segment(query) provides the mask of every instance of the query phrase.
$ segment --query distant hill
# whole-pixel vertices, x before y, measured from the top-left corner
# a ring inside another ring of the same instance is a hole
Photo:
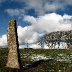
[[[59,46],[61,42],[63,42],[67,44],[68,48],[71,48],[72,42],[72,30],[68,30],[70,31],[59,31],[53,32],[46,34],[40,38],[39,43],[42,47],[44,45],[42,44],[47,44],[47,46],[53,46],[54,44],[54,46],[58,44]]]
[[[68,40],[72,41],[72,30],[68,31],[61,31],[53,32],[49,33],[44,36],[48,41],[54,41],[52,40],[61,41],[68,41]]]

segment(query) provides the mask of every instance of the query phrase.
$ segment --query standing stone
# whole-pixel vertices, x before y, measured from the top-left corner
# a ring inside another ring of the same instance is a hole
[[[19,69],[20,67],[20,58],[19,51],[18,47],[19,49],[18,38],[17,33],[16,20],[11,20],[10,22],[9,20],[8,31],[7,38],[8,46],[9,50],[7,63],[6,66],[11,68],[15,68]]]

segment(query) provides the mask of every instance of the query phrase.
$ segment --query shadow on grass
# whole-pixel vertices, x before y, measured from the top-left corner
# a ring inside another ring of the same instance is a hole
[[[20,72],[20,70],[18,69],[10,68],[2,67],[4,68],[0,68],[0,72]]]
[[[52,61],[54,59],[45,60],[41,59],[43,60],[36,61],[31,64],[27,64],[22,67],[23,68],[17,69],[4,67],[0,68],[0,72],[28,72],[26,71],[30,72],[27,70],[38,67],[39,65],[43,63],[48,61]]]

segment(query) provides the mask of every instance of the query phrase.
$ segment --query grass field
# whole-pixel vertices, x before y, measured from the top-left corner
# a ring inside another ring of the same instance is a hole
[[[20,53],[22,65],[29,64],[34,63],[32,62],[38,61],[42,59],[54,59],[50,61],[46,61],[42,62],[38,65],[34,67],[24,70],[23,68],[19,70],[15,69],[6,68],[5,66],[6,66],[8,52],[8,48],[0,48],[0,72],[72,72],[72,50],[66,49],[20,49]]]

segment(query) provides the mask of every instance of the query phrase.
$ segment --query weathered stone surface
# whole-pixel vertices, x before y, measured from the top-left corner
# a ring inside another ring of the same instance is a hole
[[[19,53],[19,48],[18,50],[19,46],[18,41],[17,31],[16,24],[16,20],[11,20],[10,22],[9,20],[8,30],[7,39],[9,51],[8,56],[8,58],[6,66],[12,68],[18,68],[19,70],[20,66],[20,62]]]

